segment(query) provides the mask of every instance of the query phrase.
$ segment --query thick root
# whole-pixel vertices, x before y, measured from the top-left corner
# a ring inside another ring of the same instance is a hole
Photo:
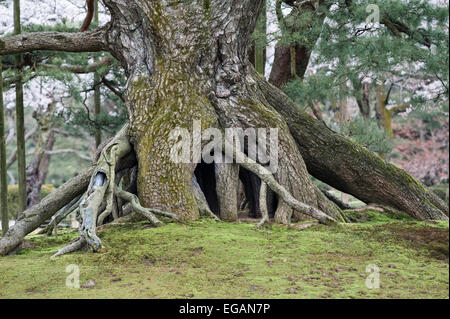
[[[233,150],[233,155],[237,163],[248,170],[255,174],[264,182],[288,205],[294,209],[317,220],[323,224],[327,224],[328,225],[337,223],[338,221],[332,217],[326,214],[322,211],[307,204],[301,202],[296,199],[281,185],[277,182],[271,172],[267,169],[248,157],[243,153],[232,146],[229,141],[225,141],[225,144],[229,143],[228,147]]]
[[[131,193],[121,189],[117,186],[124,175],[119,172],[116,176],[117,167],[121,159],[127,156],[133,150],[127,134],[128,126],[127,124],[112,140],[105,145],[99,156],[87,190],[81,201],[79,210],[80,224],[80,240],[64,248],[55,255],[59,255],[79,249],[82,243],[87,245],[92,251],[97,251],[102,247],[100,238],[96,234],[97,226],[102,225],[106,217],[112,214],[116,220],[119,216],[119,211],[122,210],[122,201],[120,209],[118,206],[118,199],[128,202],[132,210],[144,216],[155,226],[161,226],[164,224],[154,215],[158,215],[178,220],[177,215],[156,209],[146,208],[142,207],[137,196]]]
[[[260,222],[258,223],[257,228],[261,228],[264,224],[269,222],[269,218],[267,206],[267,184],[263,181],[261,184],[259,201],[262,218]]]
[[[83,196],[78,196],[56,214],[52,217],[52,219],[48,225],[44,228],[39,231],[38,234],[46,234],[50,237],[52,233],[61,222],[63,220],[69,215],[77,209],[78,209],[80,204],[83,199]]]
[[[164,224],[153,214],[158,214],[158,215],[178,220],[177,215],[152,208],[146,208],[142,207],[137,196],[133,194],[120,189],[116,187],[114,194],[127,201],[131,204],[134,211],[146,217],[154,226],[158,227]]]
[[[120,159],[121,159],[131,152],[132,148],[127,136],[128,124],[122,128],[122,129],[103,149],[97,162],[94,174],[93,174],[85,197],[80,206],[80,215],[82,220],[80,236],[84,238],[90,247],[95,251],[101,247],[101,241],[96,234],[97,220],[99,216],[102,203],[106,200],[106,206],[103,217],[112,211],[112,206],[115,182],[115,175],[116,167]]]
[[[82,249],[86,246],[87,243],[85,239],[81,237],[75,241],[64,247],[58,250],[55,254],[50,257],[50,259],[54,259],[59,256],[81,250]]]

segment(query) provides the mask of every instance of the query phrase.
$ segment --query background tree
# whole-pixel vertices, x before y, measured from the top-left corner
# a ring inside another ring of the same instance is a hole
[[[6,151],[5,128],[5,113],[3,99],[3,89],[2,62],[0,58],[0,211],[2,230],[2,236],[7,232],[9,228],[8,213],[8,205],[7,198],[8,190],[6,162]],[[0,47],[2,44],[0,42]]]

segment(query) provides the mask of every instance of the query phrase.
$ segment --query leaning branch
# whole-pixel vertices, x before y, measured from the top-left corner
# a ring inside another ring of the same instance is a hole
[[[5,55],[22,53],[39,50],[59,51],[70,52],[89,52],[108,51],[105,38],[105,35],[108,25],[90,31],[74,33],[64,32],[38,32],[21,34],[0,39],[0,55]]]
[[[22,241],[25,236],[34,230],[73,199],[83,193],[87,187],[91,176],[93,172],[93,167],[76,176],[68,181],[42,200],[40,203],[26,210],[23,214],[23,218],[14,224],[0,241],[0,256],[7,254],[18,246]]]

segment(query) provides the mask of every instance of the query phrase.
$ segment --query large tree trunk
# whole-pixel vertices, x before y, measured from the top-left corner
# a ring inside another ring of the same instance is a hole
[[[193,120],[201,121],[201,129],[216,127],[222,131],[226,128],[279,128],[279,164],[275,179],[299,200],[320,209],[334,218],[340,218],[340,210],[319,192],[310,179],[304,163],[285,122],[264,98],[250,72],[247,53],[250,37],[261,8],[263,1],[241,1],[195,1],[175,4],[163,1],[135,1],[133,5],[122,6],[121,1],[106,1],[114,18],[108,41],[115,55],[123,64],[128,73],[127,102],[129,116],[131,140],[136,151],[139,165],[138,184],[139,197],[144,206],[157,208],[177,214],[180,219],[195,219],[198,215],[198,207],[193,195],[192,179],[197,163],[174,164],[170,159],[171,142],[169,136],[176,128],[184,128],[194,135]],[[281,200],[274,215],[277,221],[289,222],[293,209]],[[229,195],[237,196],[237,181],[230,181],[228,192],[220,191]],[[143,21],[137,28],[128,22]],[[226,178],[238,178],[239,174],[232,174]],[[225,207],[223,199],[219,198],[220,207]],[[129,25],[132,30],[124,30],[124,25]]]

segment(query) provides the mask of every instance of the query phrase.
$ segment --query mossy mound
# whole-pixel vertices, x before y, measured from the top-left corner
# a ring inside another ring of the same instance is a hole
[[[316,225],[303,229],[278,225],[272,225],[258,231],[252,223],[220,223],[205,218],[196,222],[184,224],[172,223],[160,228],[153,228],[145,221],[106,227],[99,234],[106,248],[98,253],[80,252],[50,260],[50,256],[59,248],[76,238],[77,232],[64,230],[57,238],[40,235],[27,237],[25,248],[16,255],[2,258],[0,264],[0,298],[232,298],[449,298],[448,222],[430,223],[425,222],[390,220],[386,223],[371,223],[349,224],[331,227]],[[88,288],[72,289],[66,288],[66,266],[75,264],[80,268],[80,284],[94,280],[95,286]],[[369,289],[366,285],[366,267],[375,264],[380,268],[380,289]]]

